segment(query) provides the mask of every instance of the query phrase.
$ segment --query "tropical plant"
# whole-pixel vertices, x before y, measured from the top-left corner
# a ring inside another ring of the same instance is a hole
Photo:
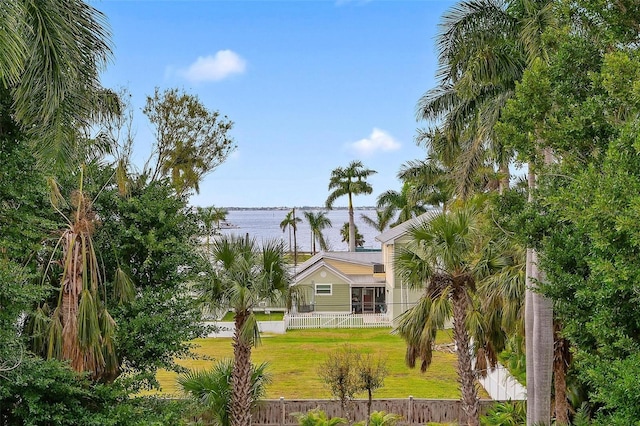
[[[231,385],[232,381],[233,359],[222,359],[214,364],[210,370],[200,371],[193,370],[179,376],[177,381],[183,392],[196,400],[198,404],[204,408],[206,420],[213,420],[218,426],[231,426],[231,417],[230,413],[232,390]],[[254,408],[266,392],[266,385],[271,382],[270,376],[266,373],[267,363],[251,366],[251,407]]]
[[[340,234],[342,238],[341,241],[349,243],[350,239],[350,231],[351,227],[350,227],[348,222],[345,222],[340,230]],[[363,235],[359,231],[357,225],[354,225],[355,245],[358,247],[363,247],[365,242]]]
[[[288,227],[289,233],[289,253],[294,252],[294,264],[297,265],[297,241],[296,237],[297,231],[297,224],[303,220],[295,215],[295,206],[287,214],[283,220],[280,224],[280,227],[284,233]],[[292,232],[293,230],[293,247],[291,239]]]
[[[108,111],[117,111],[119,107],[117,97],[102,88],[99,82],[99,72],[106,64],[111,54],[109,35],[105,15],[82,0],[74,0],[63,2],[33,2],[21,0],[3,3],[0,8],[0,47],[3,53],[0,59],[0,84],[3,88],[10,89],[13,100],[13,116],[30,137],[39,142],[35,148],[39,158],[53,159],[59,164],[67,164],[78,144],[77,129],[85,129],[98,117]]]
[[[220,226],[220,222],[225,220],[228,213],[226,209],[213,206],[207,207],[197,207],[197,214],[201,232],[206,237],[206,246],[207,252],[209,252],[210,246],[210,237],[219,233]]]
[[[384,232],[387,227],[389,227],[395,216],[394,210],[390,208],[386,208],[382,209],[378,208],[376,211],[376,218],[374,219],[364,214],[360,216],[363,222],[368,225],[380,232]]]
[[[261,248],[254,239],[225,235],[214,241],[210,255],[212,264],[207,283],[203,286],[202,299],[206,307],[212,310],[223,307],[233,309],[235,330],[233,336],[234,360],[232,379],[231,420],[234,425],[249,425],[251,405],[251,348],[258,343],[260,336],[256,319],[253,310],[262,301],[275,303],[288,297],[291,280],[284,255],[283,244],[277,241],[263,241]]]
[[[95,231],[97,220],[91,201],[83,190],[83,174],[81,169],[79,190],[72,192],[70,204],[73,209],[68,218],[59,208],[64,201],[55,182],[52,182],[52,201],[55,208],[67,221],[67,225],[56,245],[54,255],[58,255],[60,259],[50,261],[45,272],[45,279],[50,279],[59,290],[56,306],[50,311],[47,303],[42,304],[31,317],[30,331],[32,336],[42,336],[42,331],[46,330],[44,336],[34,340],[34,351],[50,358],[69,361],[72,368],[79,372],[89,372],[94,380],[113,380],[118,375],[119,363],[116,353],[115,340],[115,322],[107,309],[104,298],[103,277],[92,237]],[[122,303],[126,303],[132,300],[134,291],[131,281],[122,270],[118,271],[114,285],[114,298]],[[53,274],[48,273],[51,267]]]
[[[366,180],[369,176],[377,172],[373,170],[364,168],[362,162],[358,161],[352,161],[346,168],[338,167],[332,171],[328,189],[331,191],[326,201],[326,208],[331,210],[335,201],[339,198],[346,195],[348,197],[349,227],[349,251],[355,251],[356,245],[356,236],[353,203],[353,196],[363,194],[371,194],[373,190],[371,186]]]
[[[396,414],[390,413],[383,411],[374,411],[368,416],[368,420],[354,423],[354,426],[395,426],[398,421],[402,420],[402,416]]]
[[[505,402],[496,402],[480,419],[481,426],[520,426],[526,424],[526,404],[522,401],[509,401]]]
[[[304,215],[308,222],[311,230],[312,246],[312,254],[316,254],[316,240],[318,243],[321,250],[325,251],[328,249],[326,240],[322,232],[326,228],[332,226],[331,221],[326,215],[326,212],[321,211],[316,213],[312,211],[305,211]]]
[[[444,327],[445,322],[452,316],[454,335],[458,357],[458,372],[462,394],[462,406],[465,417],[464,421],[469,425],[478,425],[479,408],[475,381],[476,373],[470,360],[474,351],[471,345],[469,328],[476,329],[481,327],[470,326],[474,321],[481,321],[481,316],[472,315],[474,294],[478,283],[504,266],[503,259],[484,241],[480,232],[480,212],[473,204],[457,208],[448,213],[441,213],[428,220],[413,226],[409,231],[410,242],[398,253],[395,262],[397,271],[404,281],[414,288],[426,287],[425,294],[414,307],[402,314],[395,330],[407,343],[406,361],[410,367],[414,367],[417,358],[422,361],[421,370],[425,371],[432,361],[432,346],[437,330]],[[482,351],[491,364],[496,362],[496,355],[491,345],[486,345]]]
[[[392,227],[409,220],[414,217],[418,216],[426,211],[425,207],[414,197],[415,193],[409,183],[405,181],[400,192],[391,190],[385,192],[378,196],[377,203],[378,209],[387,210],[391,210],[394,214],[398,212],[397,220],[391,225]]]
[[[349,422],[344,418],[338,417],[328,418],[325,412],[317,408],[305,413],[291,413],[298,421],[298,426],[336,426],[346,424]]]

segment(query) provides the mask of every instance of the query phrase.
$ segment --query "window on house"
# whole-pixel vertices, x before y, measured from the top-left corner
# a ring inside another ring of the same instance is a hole
[[[332,295],[332,284],[315,284],[315,294],[318,295]]]

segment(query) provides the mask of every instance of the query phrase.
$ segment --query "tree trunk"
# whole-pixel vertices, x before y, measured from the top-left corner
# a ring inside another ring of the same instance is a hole
[[[561,333],[562,325],[556,321],[554,325],[554,379],[555,401],[555,414],[556,424],[560,426],[565,426],[570,424],[569,419],[569,407],[567,397],[567,391],[566,378],[569,355],[570,355],[568,346],[569,344],[565,339],[561,337]]]
[[[248,312],[236,312],[235,319],[235,329],[233,338],[234,356],[234,362],[232,376],[231,424],[234,426],[249,426],[251,422],[251,399],[250,395],[251,385],[251,345],[241,337],[241,331],[246,319]]]
[[[502,164],[499,168],[499,194],[503,194],[506,189],[507,191],[510,187],[510,172],[508,164]]]
[[[467,314],[468,306],[467,296],[462,285],[455,285],[453,292],[453,316],[454,339],[457,346],[457,371],[461,387],[462,399],[462,409],[466,418],[460,420],[469,426],[479,426],[479,403],[477,395],[477,390],[475,386],[475,375],[472,365],[470,346],[470,340],[465,322]]]
[[[349,192],[349,204],[348,208],[349,218],[349,252],[356,252],[356,236],[355,229],[354,212],[352,202],[352,196]]]
[[[537,252],[530,247],[527,251],[527,264],[525,321],[526,338],[527,374],[527,426],[535,425],[540,426],[550,424],[551,408],[551,393],[553,362],[553,313],[552,300],[537,292],[538,283],[544,280],[544,275],[538,266]],[[529,202],[533,202],[533,192],[536,186],[536,180],[533,165],[529,163],[528,178]],[[545,149],[545,163],[549,164],[551,160],[550,155]]]

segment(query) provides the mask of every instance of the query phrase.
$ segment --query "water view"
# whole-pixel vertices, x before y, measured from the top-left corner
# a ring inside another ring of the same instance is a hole
[[[239,234],[243,235],[247,233],[259,241],[269,239],[282,239],[288,249],[289,243],[289,230],[282,231],[280,225],[290,209],[255,209],[229,210],[226,222],[234,227],[221,230],[226,234]],[[332,224],[331,228],[326,228],[323,232],[329,249],[335,251],[348,251],[348,244],[342,241],[340,230],[344,223],[348,222],[348,210],[344,209],[329,210],[317,208],[318,209],[306,209],[306,211],[325,211]],[[364,236],[364,248],[371,249],[380,249],[380,243],[374,238],[381,233],[365,223],[361,218],[363,214],[373,219],[377,218],[374,208],[356,210],[354,216],[356,225],[360,234]],[[303,209],[296,209],[296,217],[303,219],[298,224],[296,235],[298,250],[303,251],[312,251],[312,238],[309,225],[305,218]],[[320,249],[316,243],[316,250]]]

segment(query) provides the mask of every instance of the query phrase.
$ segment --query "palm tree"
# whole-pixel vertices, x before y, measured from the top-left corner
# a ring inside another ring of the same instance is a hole
[[[326,216],[326,212],[322,211],[315,213],[311,211],[305,211],[304,215],[308,222],[311,230],[312,254],[316,254],[316,241],[318,242],[321,250],[326,251],[327,249],[327,243],[322,232],[326,228],[332,226],[330,219]]]
[[[219,233],[220,226],[220,222],[225,220],[228,213],[226,209],[213,206],[207,207],[197,207],[197,212],[198,220],[202,234],[206,236],[206,249],[208,254],[210,248],[210,237]]]
[[[351,228],[348,222],[345,222],[340,230],[340,234],[342,238],[341,242],[346,242],[348,243],[355,240],[355,245],[358,247],[362,247],[364,244],[364,238],[362,234],[360,234],[357,225],[354,225],[355,231],[355,239],[351,238],[350,233]]]
[[[361,218],[365,224],[369,225],[375,229],[380,232],[384,232],[387,227],[389,227],[395,216],[395,211],[391,208],[385,208],[381,209],[379,207],[376,211],[376,218],[374,219],[364,214],[361,214]]]
[[[501,190],[508,186],[508,162],[513,154],[496,136],[494,130],[506,101],[513,95],[516,81],[520,81],[526,68],[538,62],[545,62],[549,59],[541,35],[554,21],[553,2],[546,0],[535,1],[521,0],[466,0],[457,4],[444,15],[437,43],[439,54],[439,86],[426,93],[420,101],[418,117],[440,123],[440,127],[449,137],[447,138],[454,147],[447,150],[457,152],[459,163],[455,170],[458,177],[458,187],[462,195],[466,195],[475,171],[490,162],[498,165]],[[528,413],[527,424],[549,424],[551,376],[553,365],[553,344],[552,305],[549,299],[535,291],[538,282],[544,278],[537,265],[537,253],[531,247],[526,253],[527,275],[526,312]],[[550,156],[545,153],[543,139],[536,135],[536,145],[533,156],[545,156],[545,163]],[[534,161],[529,161],[529,190],[531,195],[535,188]]]
[[[331,176],[329,186],[329,191],[333,190],[329,195],[326,201],[326,208],[331,209],[336,199],[345,195],[348,196],[349,226],[349,251],[355,251],[356,243],[355,227],[353,205],[352,199],[354,195],[365,194],[372,194],[372,186],[366,182],[366,178],[377,172],[373,170],[364,168],[363,164],[359,161],[353,161],[345,168],[339,167],[333,170]]]
[[[212,418],[218,426],[231,426],[231,417],[230,413],[232,388],[233,359],[223,359],[214,364],[211,370],[203,371],[190,371],[178,377],[177,381],[184,393],[189,395],[205,408],[207,417]],[[259,400],[265,396],[267,384],[271,381],[270,377],[266,372],[267,362],[251,366],[251,405],[253,409]]]
[[[294,257],[294,265],[297,265],[297,241],[296,237],[297,229],[297,224],[303,221],[301,218],[296,217],[295,212],[295,207],[289,211],[283,220],[280,224],[280,227],[284,233],[287,228],[289,229],[289,253],[291,253],[293,248]],[[293,231],[293,247],[291,241],[292,229]]]
[[[208,282],[204,286],[202,295],[205,306],[213,312],[221,308],[231,309],[234,314],[235,331],[232,339],[234,351],[234,362],[232,378],[231,421],[233,425],[249,426],[251,418],[251,350],[259,341],[259,331],[253,309],[261,302],[277,303],[288,297],[291,280],[285,258],[282,241],[265,241],[260,248],[255,239],[224,235],[213,242],[210,258],[212,263]]]
[[[457,347],[458,363],[457,369],[462,393],[462,405],[468,425],[478,425],[479,408],[475,382],[476,374],[472,365],[472,351],[469,327],[477,317],[471,315],[476,287],[479,282],[503,266],[500,256],[490,250],[483,253],[493,255],[486,259],[477,256],[483,246],[479,225],[479,213],[473,206],[456,209],[448,213],[441,213],[409,230],[410,242],[399,253],[395,262],[399,274],[409,285],[417,288],[426,286],[425,294],[416,305],[401,316],[396,330],[407,342],[407,364],[414,368],[417,357],[422,360],[421,371],[425,370],[431,364],[432,346],[438,329],[443,328],[446,320],[452,316],[455,342]],[[495,361],[495,354],[486,353],[491,363]],[[491,347],[487,345],[481,349],[491,352]]]
[[[111,92],[104,90],[99,83],[99,72],[106,64],[111,54],[109,35],[105,15],[82,0],[59,2],[50,0],[35,2],[24,0],[10,1],[0,4],[0,48],[3,53],[0,58],[0,84],[11,89],[15,111],[14,117],[38,142],[37,150],[40,155],[66,164],[78,140],[76,129],[85,128],[103,112],[120,110],[117,97]]]
[[[407,182],[405,182],[400,192],[392,190],[388,190],[380,195],[377,200],[377,207],[391,209],[394,213],[397,211],[399,212],[397,220],[390,226],[394,226],[407,221],[414,217],[418,216],[424,213],[426,209],[419,201],[415,199],[414,194],[411,189],[411,185]]]
[[[67,217],[59,208],[66,203],[62,197],[56,183],[52,182],[52,200],[54,207],[67,220],[67,226],[63,231],[56,245],[52,259],[46,267],[44,278],[52,281],[53,287],[60,289],[55,308],[50,312],[47,303],[37,308],[30,321],[30,331],[46,330],[43,338],[34,333],[33,350],[48,358],[67,360],[73,369],[80,372],[88,372],[93,380],[112,381],[118,376],[119,366],[115,344],[115,322],[107,310],[103,284],[102,268],[95,250],[92,237],[97,223],[91,200],[83,190],[83,174],[81,169],[80,178],[80,188],[72,193],[70,205],[73,209]],[[114,292],[115,299],[120,303],[131,301],[135,295],[133,283],[119,268],[115,273]],[[55,255],[61,256],[56,260]]]

